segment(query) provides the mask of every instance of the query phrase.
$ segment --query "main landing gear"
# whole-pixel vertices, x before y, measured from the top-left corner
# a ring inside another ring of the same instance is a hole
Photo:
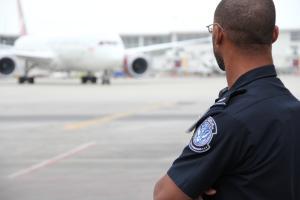
[[[97,82],[97,78],[92,72],[88,72],[87,75],[81,77],[81,83],[84,84],[88,83],[89,82],[93,84],[96,84]]]
[[[88,72],[86,76],[82,76],[81,79],[81,83],[84,84],[88,83],[89,82],[93,84],[96,84],[97,82],[97,78],[93,73],[89,72]],[[110,83],[111,72],[108,70],[104,70],[103,74],[101,78],[102,82],[101,81],[102,85],[109,85]]]
[[[88,83],[89,82],[93,84],[96,84],[97,82],[97,77],[93,76],[84,76],[82,77],[81,78],[81,83],[84,84]]]

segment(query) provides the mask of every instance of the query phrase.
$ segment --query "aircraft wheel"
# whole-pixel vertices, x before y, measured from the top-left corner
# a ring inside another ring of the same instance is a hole
[[[18,78],[18,80],[19,84],[23,84],[27,82],[30,84],[34,84],[34,77],[33,77],[22,76]]]
[[[87,77],[81,77],[81,82],[82,84],[86,84],[87,82]]]
[[[30,84],[34,84],[34,77],[31,77],[27,78],[28,83]]]
[[[26,78],[22,76],[23,77],[19,77],[18,80],[19,84],[24,84],[26,82]]]
[[[94,84],[97,83],[97,77],[90,77],[90,81]]]

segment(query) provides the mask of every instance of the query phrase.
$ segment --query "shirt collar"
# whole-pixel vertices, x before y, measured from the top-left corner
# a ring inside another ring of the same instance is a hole
[[[259,67],[243,74],[233,85],[230,89],[231,91],[236,90],[256,80],[269,77],[276,77],[277,75],[274,65],[268,65],[260,67]]]

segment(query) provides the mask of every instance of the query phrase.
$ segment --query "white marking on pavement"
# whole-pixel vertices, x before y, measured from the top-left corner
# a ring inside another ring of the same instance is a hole
[[[9,179],[13,179],[26,175],[30,174],[36,171],[54,164],[59,162],[78,153],[87,149],[91,147],[96,145],[96,143],[94,142],[90,142],[86,144],[84,144],[69,151],[65,153],[61,154],[37,164],[25,169],[19,171],[8,176]]]

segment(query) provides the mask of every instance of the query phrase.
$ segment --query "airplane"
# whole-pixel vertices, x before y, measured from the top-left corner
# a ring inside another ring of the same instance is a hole
[[[72,35],[64,36],[36,36],[27,34],[23,12],[20,0],[17,0],[18,10],[21,29],[21,36],[17,39],[12,47],[7,47],[5,52],[0,53],[0,74],[8,75],[13,73],[22,62],[24,66],[24,74],[18,77],[19,84],[27,83],[32,84],[35,82],[35,77],[29,74],[30,70],[34,68],[46,69],[52,71],[82,71],[87,73],[81,77],[81,83],[84,84],[88,82],[97,83],[97,78],[94,74],[103,70],[102,80],[102,84],[110,84],[110,80],[113,71],[122,69],[129,75],[133,77],[140,77],[147,73],[150,67],[150,61],[148,57],[145,53],[175,48],[182,46],[194,44],[209,43],[211,39],[206,37],[197,39],[182,41],[159,44],[147,46],[125,49],[122,39],[118,34],[103,34],[95,36]]]

